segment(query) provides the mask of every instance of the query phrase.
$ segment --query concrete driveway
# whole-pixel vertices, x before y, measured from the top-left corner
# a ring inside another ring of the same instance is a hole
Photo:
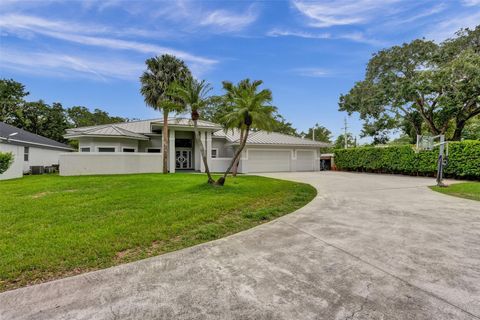
[[[433,183],[433,179],[396,176],[329,172],[315,173],[275,173],[268,176],[311,183],[319,190],[317,198],[301,210],[272,222],[223,239],[161,256],[104,270],[0,294],[0,319],[314,319],[480,319],[480,203],[473,201],[460,199],[436,193],[425,187]]]

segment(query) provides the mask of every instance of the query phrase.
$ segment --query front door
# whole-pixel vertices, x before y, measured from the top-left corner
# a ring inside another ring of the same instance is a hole
[[[192,149],[190,148],[176,148],[176,153],[175,157],[176,161],[176,169],[193,169],[192,164]]]

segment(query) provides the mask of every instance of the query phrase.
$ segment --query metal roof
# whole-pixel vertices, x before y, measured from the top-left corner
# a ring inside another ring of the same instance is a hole
[[[86,133],[91,130],[94,129],[98,130],[99,129],[108,128],[113,125],[117,128],[127,130],[128,132],[142,134],[148,134],[152,133],[151,127],[152,125],[163,126],[163,119],[151,119],[147,120],[142,120],[119,123],[93,126],[82,127],[67,129],[67,136],[77,136],[81,133]],[[183,118],[168,118],[168,125],[171,127],[193,127],[193,122],[191,119]],[[219,125],[208,121],[202,120],[198,120],[197,123],[198,127],[202,129],[207,129],[218,130],[222,128]],[[101,131],[99,131],[100,135]]]
[[[261,130],[257,131],[250,131],[247,141],[247,145],[274,145],[297,146],[324,147],[330,146],[330,144],[323,142],[306,139],[275,132],[268,132]],[[231,144],[240,144],[240,130],[229,130],[226,132],[221,130],[214,133],[215,137],[227,139]]]
[[[159,126],[163,126],[163,119],[152,119],[148,120],[143,120],[95,126],[75,128],[67,130],[66,138],[72,138],[82,136],[124,137],[138,139],[149,139],[145,135],[152,133],[151,129],[152,125]],[[269,133],[261,130],[259,131],[251,131],[246,144],[253,145],[274,145],[297,146],[324,147],[329,147],[328,143],[310,140],[274,132]],[[222,130],[220,125],[204,120],[197,120],[198,127],[202,129],[211,129],[215,138],[224,138],[232,144],[239,144],[240,134],[240,130],[230,130],[226,132]],[[193,127],[193,120],[186,118],[169,118],[168,121],[169,126],[175,128]]]
[[[109,125],[105,125],[96,127],[92,127],[87,130],[78,131],[74,130],[69,132],[64,136],[67,138],[72,138],[80,136],[98,136],[113,137],[117,137],[130,138],[140,140],[148,140],[149,138],[144,135],[127,130],[113,124]]]
[[[20,144],[35,145],[39,147],[43,147],[56,149],[69,150],[74,150],[71,147],[63,143],[38,135],[16,127],[2,122],[0,122],[0,140],[7,140],[8,138],[9,143],[16,144]],[[14,133],[18,134],[9,137],[9,135]]]

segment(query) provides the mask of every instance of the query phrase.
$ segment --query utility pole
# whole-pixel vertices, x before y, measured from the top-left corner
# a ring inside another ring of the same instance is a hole
[[[347,123],[347,119],[345,116],[344,121],[344,127],[341,129],[344,129],[344,148],[346,149],[348,148],[347,131],[348,127]]]

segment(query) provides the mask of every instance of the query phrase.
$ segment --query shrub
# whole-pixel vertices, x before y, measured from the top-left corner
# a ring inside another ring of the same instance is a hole
[[[339,149],[335,150],[335,165],[339,170],[384,173],[395,173],[413,175],[427,175],[432,176],[436,174],[438,153],[438,147],[430,151],[422,151],[416,154],[411,145],[404,145],[400,146],[378,147],[364,147],[348,149]],[[471,141],[451,142],[448,144],[449,152],[448,163],[444,170],[445,177],[475,179],[480,181],[480,141],[476,140]]]
[[[0,174],[4,173],[11,165],[13,163],[14,157],[12,153],[8,152],[9,153],[0,152]]]

